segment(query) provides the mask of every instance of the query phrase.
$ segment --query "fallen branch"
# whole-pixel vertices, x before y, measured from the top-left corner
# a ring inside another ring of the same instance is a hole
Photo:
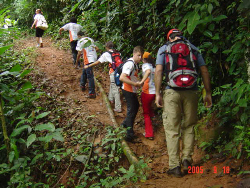
[[[7,153],[7,159],[9,159],[9,156],[8,158],[10,151],[10,140],[8,136],[6,123],[4,115],[3,106],[2,107],[3,102],[2,101],[2,96],[0,92],[0,114],[2,127],[4,139],[6,147]]]
[[[54,188],[56,187],[61,180],[65,175],[66,173],[69,169],[72,163],[73,159],[73,158],[71,155],[70,162],[70,163],[64,173],[53,187]]]
[[[99,89],[106,104],[106,106],[108,110],[110,117],[114,126],[117,128],[119,127],[116,121],[113,110],[112,109],[109,101],[104,90],[98,80],[94,77],[95,82],[99,88]],[[138,160],[134,153],[132,152],[126,141],[122,138],[121,137],[121,141],[123,152],[127,158],[129,160],[130,164],[134,164],[136,167],[136,165],[138,162]]]

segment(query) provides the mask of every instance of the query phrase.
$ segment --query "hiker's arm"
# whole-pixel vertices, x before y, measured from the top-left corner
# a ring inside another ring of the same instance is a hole
[[[148,77],[150,75],[151,71],[149,68],[148,70],[146,70],[144,75],[141,81],[140,82],[141,86],[143,84]]]
[[[84,69],[88,69],[87,68],[95,66],[101,63],[100,61],[97,61],[91,64],[87,65],[86,66],[85,64]]]
[[[154,80],[155,80],[155,84],[156,94],[155,103],[157,107],[163,107],[163,103],[161,93],[160,93],[162,81],[163,75],[162,77],[163,70],[163,66],[161,65],[156,65],[155,75]]]
[[[140,87],[142,85],[138,82],[134,82],[129,79],[127,74],[126,73],[122,73],[119,80],[123,82],[136,87]]]
[[[37,23],[37,19],[35,19],[31,27],[32,30],[33,28],[36,24]]]
[[[201,66],[200,69],[203,83],[206,91],[206,95],[204,99],[204,103],[205,107],[210,108],[212,106],[211,85],[210,80],[210,76],[208,70],[206,66]]]
[[[59,33],[61,36],[61,32],[65,30],[62,28],[59,29]]]

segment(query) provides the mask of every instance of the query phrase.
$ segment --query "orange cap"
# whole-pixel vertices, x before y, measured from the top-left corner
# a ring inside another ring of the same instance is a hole
[[[148,52],[144,52],[143,57],[144,58],[149,58],[150,55],[152,55]]]

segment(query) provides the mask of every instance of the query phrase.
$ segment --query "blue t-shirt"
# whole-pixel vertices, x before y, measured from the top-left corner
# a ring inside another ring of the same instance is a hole
[[[170,43],[168,43],[159,48],[157,55],[156,61],[156,65],[160,65],[164,66],[166,62],[166,52],[165,54],[167,46]],[[204,66],[206,65],[204,60],[201,54],[199,53],[196,54],[197,62],[197,66],[199,67]],[[198,52],[198,48],[197,48],[192,44],[188,41],[187,41],[191,48],[192,49]],[[197,85],[192,89],[197,90],[198,88],[198,86]],[[167,85],[166,89],[170,89],[169,85],[168,87]]]

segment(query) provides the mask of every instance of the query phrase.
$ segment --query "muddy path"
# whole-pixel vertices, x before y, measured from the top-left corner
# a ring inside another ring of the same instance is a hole
[[[169,187],[194,188],[221,187],[228,188],[235,187],[242,179],[233,171],[240,167],[242,162],[229,158],[220,158],[220,156],[211,156],[209,161],[203,162],[202,158],[206,155],[205,153],[195,145],[194,158],[194,164],[199,165],[194,169],[190,171],[191,173],[181,178],[174,178],[167,175],[166,172],[168,168],[168,158],[166,146],[164,130],[159,117],[154,119],[155,131],[155,140],[148,140],[143,137],[144,129],[144,125],[141,107],[137,116],[134,129],[138,140],[136,143],[128,143],[137,157],[143,156],[151,170],[150,177],[146,182],[137,184],[129,187],[161,188]],[[34,49],[37,53],[35,68],[44,76],[41,82],[50,82],[54,84],[49,90],[57,91],[58,95],[57,96],[58,101],[69,100],[69,118],[73,119],[80,116],[93,116],[103,125],[112,125],[106,107],[99,90],[96,85],[96,91],[97,95],[96,99],[87,99],[88,91],[82,92],[79,86],[79,82],[82,70],[74,68],[72,62],[72,57],[70,51],[61,50],[53,46],[53,42],[48,38],[44,38],[44,47]],[[94,68],[94,75],[98,78],[107,94],[109,89],[109,79],[108,74],[102,67],[98,68]],[[21,42],[22,48],[35,47],[36,44],[34,36]],[[119,125],[125,117],[126,109],[126,105],[124,100],[122,100],[123,113],[115,113],[116,119]],[[229,167],[230,171],[226,171]],[[243,167],[248,169],[248,166]]]

